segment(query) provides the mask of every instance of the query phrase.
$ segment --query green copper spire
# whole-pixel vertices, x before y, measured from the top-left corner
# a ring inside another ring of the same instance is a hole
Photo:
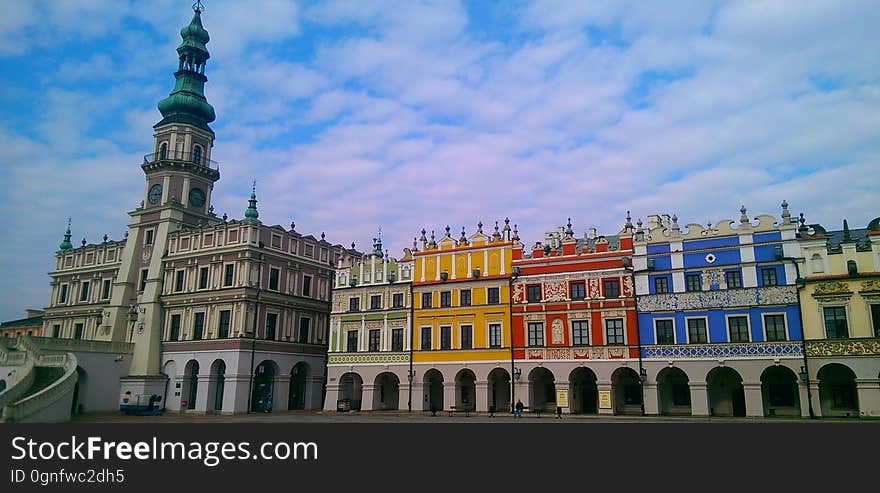
[[[182,29],[180,33],[183,40],[177,50],[179,57],[179,68],[174,74],[176,81],[175,87],[168,97],[159,102],[158,106],[163,118],[156,126],[164,125],[170,123],[185,123],[190,124],[211,131],[207,124],[215,120],[215,113],[213,108],[207,101],[204,95],[204,85],[207,79],[204,73],[205,65],[210,56],[206,46],[210,38],[202,24],[200,14],[204,7],[199,2],[193,5],[194,15],[190,23]]]
[[[69,217],[68,221],[68,225],[67,229],[65,233],[63,242],[59,245],[59,249],[63,252],[72,248],[71,237],[70,223],[71,221]]]
[[[255,181],[254,183],[251,196],[249,200],[249,205],[245,213],[245,220],[248,221],[259,222],[259,215],[256,204],[257,202],[255,190]]]

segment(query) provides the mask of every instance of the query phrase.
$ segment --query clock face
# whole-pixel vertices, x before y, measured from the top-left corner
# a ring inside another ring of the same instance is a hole
[[[192,188],[189,193],[189,203],[196,207],[202,207],[205,202],[205,193],[201,189],[197,188]]]
[[[162,194],[162,186],[159,184],[155,184],[150,188],[148,196],[149,202],[152,204],[157,204],[161,198]]]

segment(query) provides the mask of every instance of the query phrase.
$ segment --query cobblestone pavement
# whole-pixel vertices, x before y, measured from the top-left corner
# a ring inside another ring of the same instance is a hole
[[[173,412],[158,416],[130,416],[122,413],[88,414],[75,416],[71,422],[94,423],[104,422],[111,423],[131,423],[140,422],[163,423],[207,423],[228,422],[301,423],[344,422],[367,423],[383,422],[482,423],[578,423],[586,425],[590,423],[772,423],[866,422],[880,423],[878,420],[855,419],[829,419],[815,420],[792,418],[746,418],[700,417],[620,416],[601,416],[567,415],[558,420],[555,415],[543,415],[539,417],[527,414],[517,420],[510,414],[496,414],[493,418],[485,414],[458,415],[451,417],[445,412],[438,412],[435,417],[426,412],[359,412],[339,413],[334,411],[320,412],[311,412],[307,411],[291,412],[282,412],[227,415],[196,413],[183,413]]]

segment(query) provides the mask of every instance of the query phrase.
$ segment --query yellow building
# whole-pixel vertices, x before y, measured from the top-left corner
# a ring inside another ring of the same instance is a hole
[[[421,250],[413,252],[414,263],[413,290],[413,410],[443,410],[458,409],[485,412],[491,409],[504,410],[510,407],[511,357],[510,283],[512,270],[512,241],[508,219],[501,232],[496,221],[494,234],[484,235],[481,222],[476,233],[467,238],[464,228],[456,241],[447,225],[445,237],[436,242],[433,231],[429,241],[422,230]]]
[[[845,220],[843,230],[828,231],[818,225],[801,226],[801,244],[803,261],[800,268],[804,283],[800,290],[800,297],[813,411],[816,416],[880,416],[880,217],[870,222],[867,228],[850,230]]]

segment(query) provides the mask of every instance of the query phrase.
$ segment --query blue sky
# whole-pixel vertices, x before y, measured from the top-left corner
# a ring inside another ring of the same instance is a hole
[[[206,95],[216,110],[214,159],[221,163],[221,179],[214,192],[215,212],[242,218],[252,179],[257,179],[261,219],[270,224],[296,223],[298,231],[365,248],[381,225],[386,245],[398,256],[423,227],[440,232],[447,223],[456,232],[510,217],[529,246],[570,217],[579,235],[592,226],[609,235],[621,230],[627,209],[637,218],[656,213],[677,213],[683,225],[738,217],[741,204],[752,214],[779,214],[783,198],[812,222],[838,229],[845,216],[855,228],[880,215],[880,11],[875,2],[571,1],[310,2],[206,0],[203,21],[211,36]],[[86,0],[71,2],[17,0],[5,3],[0,21],[0,202],[2,206],[0,320],[19,318],[25,308],[47,305],[48,275],[68,216],[72,216],[74,241],[122,237],[128,217],[143,195],[142,156],[150,151],[153,124],[161,118],[155,104],[172,89],[180,29],[192,16],[189,1]]]

